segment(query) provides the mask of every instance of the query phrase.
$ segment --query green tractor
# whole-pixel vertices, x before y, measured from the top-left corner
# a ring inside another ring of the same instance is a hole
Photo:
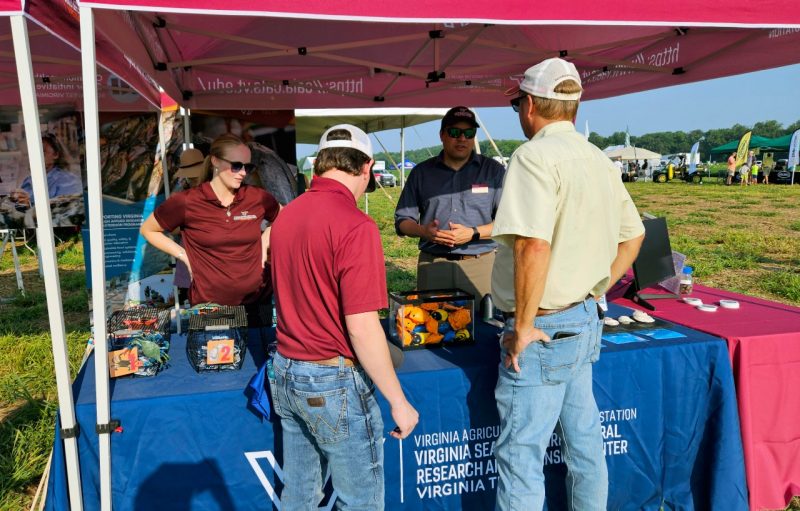
[[[663,183],[675,179],[679,179],[688,182],[697,184],[702,183],[703,177],[707,175],[707,171],[698,164],[695,168],[695,172],[689,173],[685,155],[669,161],[666,166],[654,171],[652,175],[653,182]]]

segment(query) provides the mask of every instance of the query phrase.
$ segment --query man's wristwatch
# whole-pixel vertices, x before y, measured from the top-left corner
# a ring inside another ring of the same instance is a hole
[[[473,233],[473,237],[472,235],[471,241],[476,241],[480,239],[480,233],[477,227],[472,227]]]

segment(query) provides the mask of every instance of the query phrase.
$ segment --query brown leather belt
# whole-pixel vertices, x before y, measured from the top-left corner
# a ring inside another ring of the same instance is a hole
[[[568,309],[583,302],[576,302],[561,308],[555,309],[538,309],[536,316],[538,317],[552,314],[560,312]],[[507,319],[515,317],[515,312],[502,312],[504,319]]]
[[[478,254],[432,254],[434,258],[441,258],[445,259],[449,261],[455,261],[473,259],[477,259],[483,256],[494,252],[490,251]]]
[[[302,361],[304,362],[327,366],[339,366],[339,361],[340,357],[336,356],[328,359],[320,360],[314,360]],[[345,357],[341,357],[344,361],[343,365],[346,367],[354,367],[359,366],[358,362],[353,359]]]

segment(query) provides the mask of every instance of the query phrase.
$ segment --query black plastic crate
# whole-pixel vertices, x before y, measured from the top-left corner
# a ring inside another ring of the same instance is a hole
[[[187,356],[193,368],[197,371],[213,371],[236,370],[241,368],[246,354],[247,328],[247,319],[244,308],[240,306],[214,306],[199,309],[190,316],[188,337],[186,346]]]

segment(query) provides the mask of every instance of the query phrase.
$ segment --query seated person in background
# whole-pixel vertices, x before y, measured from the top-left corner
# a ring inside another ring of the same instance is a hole
[[[205,158],[205,170],[213,169],[213,178],[196,188],[174,194],[156,209],[143,223],[140,232],[151,245],[185,263],[192,279],[188,298],[192,305],[210,302],[222,305],[244,305],[248,310],[248,318],[252,326],[262,326],[269,317],[257,323],[260,308],[267,306],[267,298],[272,288],[267,259],[270,229],[261,230],[263,221],[273,222],[282,208],[272,195],[259,188],[242,184],[246,174],[255,168],[250,162],[250,150],[239,138],[231,134],[223,134],[212,143],[209,156]],[[163,233],[181,228],[185,249]]]
[[[42,139],[43,155],[47,177],[48,193],[50,199],[63,195],[75,195],[84,193],[80,177],[60,167],[66,165],[62,160],[62,154],[56,137],[52,135],[44,135]],[[27,176],[21,184],[21,190],[11,193],[12,197],[17,203],[28,206],[36,203],[33,195],[31,177]]]

